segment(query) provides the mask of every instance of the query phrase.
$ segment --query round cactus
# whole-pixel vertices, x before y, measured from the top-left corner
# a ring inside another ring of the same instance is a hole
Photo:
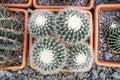
[[[75,8],[68,8],[66,9],[65,9],[57,14],[56,19],[56,29],[58,34],[63,40],[68,42],[71,43],[79,42],[85,40],[90,34],[92,27],[92,22],[90,21],[90,17],[84,10],[80,10]]]
[[[28,25],[29,30],[32,34],[34,38],[35,37],[41,36],[42,37],[47,36],[52,34],[54,30],[54,24],[55,26],[54,21],[54,14],[51,12],[47,10],[41,10],[39,11],[35,11],[31,16],[29,20],[29,24]]]
[[[40,39],[36,42],[34,44],[32,48],[31,49],[30,56],[32,57],[30,58],[32,63],[37,67],[37,70],[44,74],[51,74],[55,73],[64,66],[65,59],[65,55],[64,46],[55,40],[51,38],[48,39],[47,38],[40,40]]]
[[[116,21],[112,21],[108,23],[105,25],[105,31],[104,29],[105,33],[105,34],[109,35],[117,32],[120,31],[120,23]]]
[[[68,68],[69,68],[76,71],[85,71],[91,68],[92,67],[93,59],[93,52],[89,45],[87,44],[80,44],[76,46],[75,45],[68,47],[67,61],[66,59],[67,63]]]
[[[120,32],[115,33],[110,35],[109,36],[107,40],[108,47],[114,52],[115,52],[119,53],[120,51]]]

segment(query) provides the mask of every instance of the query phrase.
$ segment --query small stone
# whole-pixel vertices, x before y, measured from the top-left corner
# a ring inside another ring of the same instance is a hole
[[[26,71],[28,70],[26,70],[21,71],[25,74],[29,73]]]
[[[9,80],[18,80],[16,78],[12,76],[12,77],[9,78]]]
[[[28,77],[23,74],[19,74],[17,79],[20,80],[28,80]]]
[[[94,76],[95,80],[96,79],[98,78],[98,74],[96,70],[93,70],[92,72]]]
[[[106,76],[102,71],[100,74],[101,79],[104,80],[105,80]]]
[[[13,74],[7,71],[5,71],[5,73],[7,77],[11,77],[12,75]]]
[[[21,74],[23,72],[20,70],[19,69],[18,74]]]
[[[28,73],[31,74],[33,74],[33,70],[31,69],[29,69]]]
[[[4,76],[5,74],[5,73],[2,69],[0,72],[0,78]]]
[[[5,76],[3,76],[0,80],[7,80],[7,77]]]
[[[105,58],[105,60],[110,60],[110,59],[113,55],[112,54],[108,52],[104,52]]]
[[[117,79],[119,78],[118,72],[114,72],[111,76]]]

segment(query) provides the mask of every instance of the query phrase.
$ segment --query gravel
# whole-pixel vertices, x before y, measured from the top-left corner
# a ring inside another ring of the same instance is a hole
[[[24,69],[16,71],[8,70],[10,71],[4,70],[5,71],[0,71],[0,80],[120,80],[120,68],[103,67],[99,66],[93,65],[93,67],[90,72],[86,72],[82,73],[84,72],[80,72],[64,73],[59,73],[51,75],[43,75],[37,71],[36,71],[32,69],[28,66],[27,65]],[[21,70],[21,74],[20,72]],[[27,74],[24,74],[25,73]],[[9,74],[11,75],[8,75]]]

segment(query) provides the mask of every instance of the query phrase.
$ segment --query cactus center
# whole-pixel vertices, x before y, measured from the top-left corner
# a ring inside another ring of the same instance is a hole
[[[46,21],[46,18],[42,16],[38,16],[40,17],[37,17],[35,21],[35,25],[40,26],[44,26]]]
[[[110,27],[113,28],[117,28],[117,25],[113,23],[112,23]]]
[[[70,16],[67,22],[68,22],[68,28],[71,29],[75,30],[76,31],[80,29],[83,24],[83,23],[80,18],[76,15],[72,16]]]
[[[46,49],[40,52],[40,60],[45,64],[50,64],[54,59],[54,53],[53,55],[52,50]]]
[[[78,53],[79,54],[75,56],[76,58],[75,62],[78,64],[81,64],[85,62],[86,58],[86,56],[84,54]]]

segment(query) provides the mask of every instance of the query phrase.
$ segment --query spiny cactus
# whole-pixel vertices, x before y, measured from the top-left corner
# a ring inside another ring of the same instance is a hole
[[[109,36],[107,40],[107,43],[110,49],[114,52],[115,52],[119,53],[120,51],[120,32],[115,33],[110,35]]]
[[[41,36],[42,37],[47,36],[52,34],[54,29],[54,14],[51,12],[47,10],[42,10],[38,11],[35,11],[31,16],[29,20],[29,24],[28,25],[29,30],[32,34],[34,38],[35,37]]]
[[[56,19],[56,29],[58,34],[63,40],[69,42],[67,43],[79,42],[85,40],[90,34],[92,28],[92,24],[90,20],[90,16],[83,10],[81,10],[74,8],[68,8],[66,9],[65,9],[57,14]]]
[[[17,50],[22,47],[22,40],[21,40],[23,36],[22,33],[23,35],[22,31],[23,32],[21,28],[21,24],[18,20],[11,17],[9,12],[3,7],[0,7],[0,64],[3,64],[1,65],[0,66],[1,67],[5,66],[9,64],[9,65],[13,63],[16,58],[16,56],[12,56],[17,54],[15,54],[16,50]]]
[[[105,25],[105,30],[104,28],[105,34],[109,35],[117,32],[120,31],[120,23],[116,21],[112,21],[110,22]]]
[[[60,68],[61,69],[64,65],[65,59],[65,55],[64,46],[55,40],[51,38],[48,39],[47,38],[40,40],[40,39],[36,42],[34,44],[32,48],[31,49],[30,54],[31,58],[30,59],[32,62],[37,68],[37,70],[44,74],[52,74],[58,72]]]
[[[93,52],[89,45],[84,43],[80,44],[76,46],[75,45],[68,47],[67,61],[66,59],[67,63],[68,68],[69,68],[76,71],[77,70],[78,71],[82,71],[90,69],[92,67],[93,59]]]

